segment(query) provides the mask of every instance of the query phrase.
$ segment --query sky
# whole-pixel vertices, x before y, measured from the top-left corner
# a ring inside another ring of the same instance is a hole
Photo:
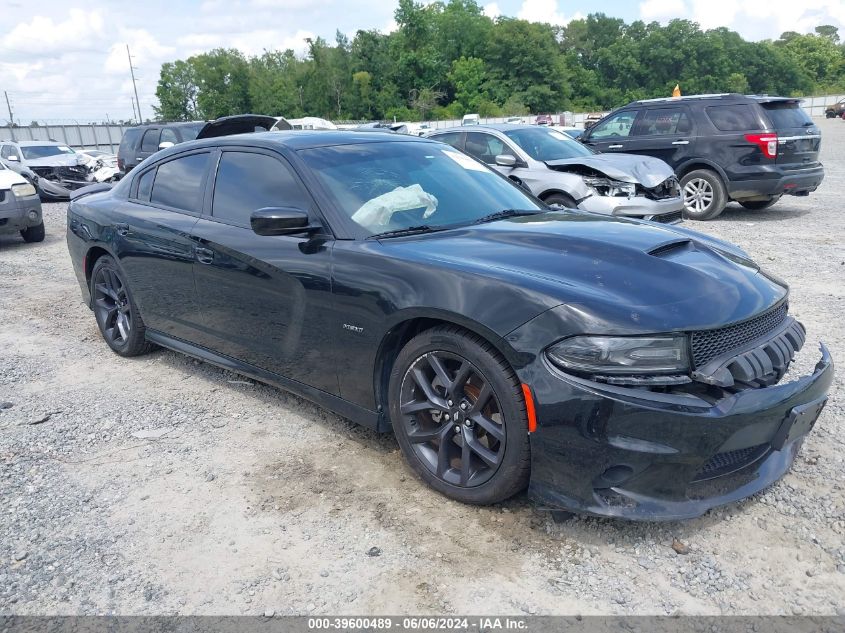
[[[132,119],[132,91],[126,48],[129,44],[135,66],[142,117],[152,117],[156,85],[161,64],[218,47],[235,47],[247,54],[259,54],[264,50],[291,48],[302,53],[307,37],[322,36],[332,41],[337,28],[351,36],[359,29],[394,30],[393,2],[382,0],[151,0],[136,3],[105,0],[41,0],[35,3],[22,0],[4,0],[0,27],[0,90],[7,91],[16,123],[28,124],[32,120],[60,122]],[[727,26],[749,39],[777,38],[784,30],[811,32],[817,24],[837,25],[845,38],[845,0],[482,0],[485,12],[492,17],[502,15],[562,25],[596,11],[630,22],[637,19],[665,22],[678,17],[696,20],[704,28]],[[0,122],[6,124],[8,117],[5,102],[0,94]]]

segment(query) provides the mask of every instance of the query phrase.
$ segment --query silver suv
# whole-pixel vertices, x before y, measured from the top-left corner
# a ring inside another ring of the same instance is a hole
[[[567,135],[551,127],[513,124],[473,126],[471,131],[464,128],[450,128],[429,133],[427,137],[450,145],[491,166],[547,203],[610,215],[634,217],[664,222],[676,222],[681,220],[683,205],[677,180],[672,169],[662,160],[650,157],[621,154],[600,154],[582,145]]]

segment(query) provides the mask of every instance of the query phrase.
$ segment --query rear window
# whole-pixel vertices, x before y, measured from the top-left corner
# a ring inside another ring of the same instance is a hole
[[[141,130],[138,128],[130,128],[125,131],[120,143],[120,148],[128,148],[133,147],[137,144],[137,140],[140,135]]]
[[[716,128],[721,131],[741,131],[754,130],[760,127],[751,108],[745,104],[736,104],[732,105],[724,105],[710,106],[705,108],[708,117]]]
[[[174,208],[198,213],[201,211],[203,191],[202,186],[210,153],[201,153],[190,155],[163,163],[158,167],[150,198],[151,202]]]
[[[178,130],[183,142],[195,140],[201,130],[205,127],[205,123],[195,123],[191,124],[179,126]]]
[[[814,124],[808,115],[798,104],[792,103],[763,103],[763,107],[772,123],[775,129],[808,127]]]

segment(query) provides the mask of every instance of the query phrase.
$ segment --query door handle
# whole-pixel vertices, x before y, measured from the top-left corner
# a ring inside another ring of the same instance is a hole
[[[195,247],[195,255],[196,259],[199,263],[206,264],[213,264],[214,254],[212,250],[200,247]]]
[[[124,223],[114,223],[114,229],[117,234],[124,237],[130,235],[130,229],[128,224]]]
[[[672,145],[688,145],[690,141],[686,140],[680,140],[672,142]]]
[[[610,145],[609,144],[608,149],[618,149],[623,148],[623,145],[621,144],[616,144],[612,145]]]

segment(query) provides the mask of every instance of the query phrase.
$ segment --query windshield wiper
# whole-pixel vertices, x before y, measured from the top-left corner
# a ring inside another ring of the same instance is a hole
[[[368,239],[375,239],[395,237],[435,232],[445,230],[446,227],[436,227],[428,225],[419,225],[382,232],[371,235]]]
[[[533,215],[544,213],[546,211],[540,210],[531,210],[509,209],[498,211],[474,220],[471,224],[481,224],[495,221],[506,218]]]

